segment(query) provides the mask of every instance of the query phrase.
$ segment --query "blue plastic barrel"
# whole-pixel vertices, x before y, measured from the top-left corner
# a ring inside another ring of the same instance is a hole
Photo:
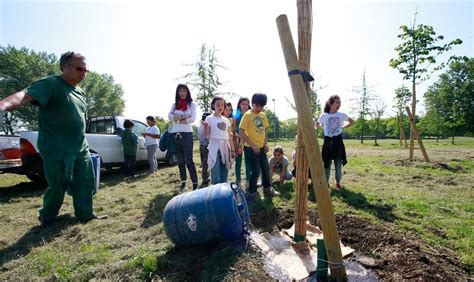
[[[92,164],[92,168],[94,175],[94,185],[92,188],[92,193],[93,195],[97,193],[99,188],[100,180],[100,174],[101,162],[100,155],[99,155],[95,153],[90,153]],[[69,186],[66,191],[68,195],[72,195],[71,191]]]
[[[100,181],[100,176],[101,162],[100,155],[95,153],[91,153],[91,158],[94,175],[95,178],[94,187],[92,191],[92,194],[96,194],[98,192]]]
[[[167,204],[164,210],[163,219],[165,230],[168,237],[174,244],[181,246],[198,245],[220,240],[224,240],[231,241],[240,238],[244,233],[249,222],[249,216],[248,209],[244,194],[235,184],[223,183],[179,195],[171,199]]]

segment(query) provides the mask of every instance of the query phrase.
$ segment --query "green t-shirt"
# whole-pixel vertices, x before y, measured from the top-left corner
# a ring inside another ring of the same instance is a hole
[[[85,139],[86,121],[86,109],[85,94],[79,86],[73,87],[58,75],[47,77],[37,81],[23,91],[35,99],[35,104],[40,106],[39,111],[39,125],[38,148],[42,154],[52,154],[68,152],[73,153],[80,152],[88,148],[87,140]]]
[[[124,129],[121,139],[122,141],[124,155],[128,156],[131,155],[136,155],[137,149],[137,136],[130,130],[132,129]]]

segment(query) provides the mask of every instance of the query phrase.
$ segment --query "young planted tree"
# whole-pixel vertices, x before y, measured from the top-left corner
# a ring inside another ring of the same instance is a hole
[[[404,141],[406,147],[407,143],[404,129],[403,124],[403,120],[405,109],[410,99],[411,94],[409,88],[403,85],[395,90],[395,96],[393,101],[394,103],[393,107],[397,110],[397,115],[399,118],[400,142],[400,146],[402,146],[402,141]]]
[[[353,86],[353,92],[357,94],[356,98],[352,99],[353,102],[352,109],[357,115],[357,123],[355,128],[357,132],[360,136],[361,144],[363,144],[364,138],[368,130],[367,117],[371,115],[371,104],[374,99],[373,93],[372,86],[368,86],[366,78],[366,72],[364,71],[362,78],[362,84],[359,86]]]
[[[199,58],[197,62],[186,66],[192,66],[195,70],[187,74],[184,77],[189,85],[193,87],[198,93],[196,97],[197,104],[198,104],[203,112],[211,112],[211,101],[214,96],[225,93],[218,92],[219,87],[223,85],[219,78],[218,71],[219,68],[225,69],[219,62],[216,56],[216,51],[215,47],[209,48],[204,42],[200,49]]]
[[[416,13],[415,18],[411,27],[404,25],[400,26],[401,33],[397,36],[402,42],[394,49],[397,53],[397,57],[391,59],[389,64],[392,68],[396,68],[403,75],[403,79],[412,82],[412,100],[411,111],[414,116],[416,113],[416,85],[421,82],[429,78],[430,74],[429,70],[435,71],[444,67],[444,63],[436,66],[436,60],[439,55],[451,49],[453,45],[457,45],[462,43],[461,39],[457,39],[445,44],[439,44],[437,43],[445,38],[441,35],[437,36],[434,30],[431,26],[421,24],[416,27]],[[410,129],[410,136],[409,159],[413,160],[414,136],[413,129]]]

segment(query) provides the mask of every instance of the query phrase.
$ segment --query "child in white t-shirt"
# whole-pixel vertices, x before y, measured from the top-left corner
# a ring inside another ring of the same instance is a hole
[[[214,112],[203,121],[203,125],[205,126],[205,136],[209,138],[209,144],[208,148],[209,152],[207,161],[209,169],[211,172],[211,184],[215,184],[227,182],[228,176],[228,171],[231,166],[233,157],[235,159],[235,152],[232,139],[232,126],[228,118],[224,117],[223,114],[225,106],[225,100],[221,97],[216,96],[211,102],[211,108]]]
[[[341,105],[341,101],[339,96],[333,95],[328,100],[325,105],[324,112],[320,117],[316,123],[316,127],[319,128],[323,127],[324,131],[324,141],[322,151],[322,157],[325,169],[326,177],[329,182],[331,161],[334,160],[336,184],[335,188],[340,190],[341,186],[340,183],[342,176],[342,165],[347,163],[345,148],[342,137],[342,130],[353,125],[354,123],[353,119],[349,117],[344,113],[338,112]],[[347,120],[348,124],[344,125]]]

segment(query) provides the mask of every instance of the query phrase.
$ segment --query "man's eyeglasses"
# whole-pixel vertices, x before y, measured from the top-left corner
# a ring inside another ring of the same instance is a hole
[[[76,71],[83,72],[88,72],[90,71],[86,68],[81,67],[77,66],[76,66],[69,64],[71,67],[74,67]]]

